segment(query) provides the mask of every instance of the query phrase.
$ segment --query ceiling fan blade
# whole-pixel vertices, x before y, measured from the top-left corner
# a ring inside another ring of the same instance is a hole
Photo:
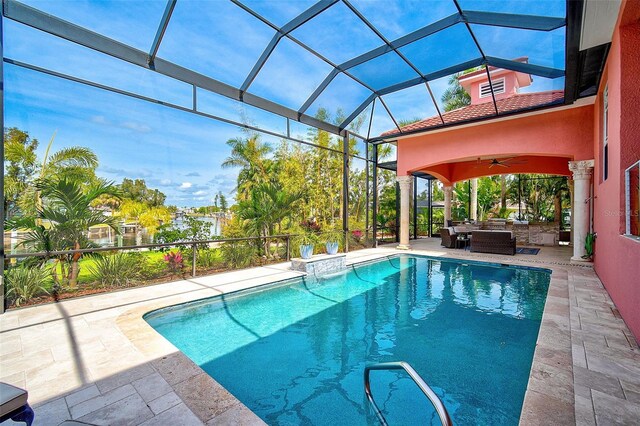
[[[510,165],[502,163],[497,163],[497,165],[505,168],[509,168],[510,166]]]

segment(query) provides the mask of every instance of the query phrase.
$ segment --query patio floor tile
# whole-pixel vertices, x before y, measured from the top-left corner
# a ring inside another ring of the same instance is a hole
[[[574,373],[575,384],[585,386],[620,398],[624,398],[624,394],[620,382],[617,378],[611,377],[596,371],[589,370],[585,368],[574,366],[573,375]]]
[[[70,419],[71,417],[64,398],[60,398],[49,401],[45,404],[34,407],[35,418],[37,419],[35,423],[38,424],[40,421],[43,424],[57,425],[66,420]]]
[[[192,426],[200,426],[203,424],[183,402],[148,420],[141,424],[141,426],[164,426],[169,425]]]
[[[173,407],[178,404],[182,403],[182,401],[175,392],[172,391],[148,403],[149,408],[153,411],[156,415]]]
[[[631,402],[594,390],[592,392],[597,424],[606,425],[637,425],[640,418],[640,406]]]
[[[100,392],[96,385],[92,385],[85,388],[66,396],[65,399],[68,406],[71,407],[95,397],[100,396]]]
[[[133,426],[141,423],[148,419],[153,418],[153,414],[141,397],[135,393],[131,395],[79,418],[78,420],[97,425],[104,425]]]
[[[134,387],[143,399],[147,402],[149,402],[161,396],[172,392],[172,388],[162,377],[159,373],[155,373],[137,380],[132,383]]]
[[[136,393],[135,389],[129,384],[123,386],[85,401],[69,408],[73,419],[77,419],[102,408],[110,405],[118,401]]]

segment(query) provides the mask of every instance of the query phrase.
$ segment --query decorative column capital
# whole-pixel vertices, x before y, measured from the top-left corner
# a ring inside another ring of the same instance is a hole
[[[453,185],[448,186],[446,185],[442,187],[445,194],[451,194],[453,190]]]
[[[408,186],[411,185],[411,184],[413,180],[413,176],[407,175],[403,176],[398,176],[397,175],[396,180],[401,187],[404,185]]]
[[[595,160],[582,160],[578,161],[569,161],[569,168],[573,174],[573,180],[586,180],[590,179],[592,174],[595,163]]]

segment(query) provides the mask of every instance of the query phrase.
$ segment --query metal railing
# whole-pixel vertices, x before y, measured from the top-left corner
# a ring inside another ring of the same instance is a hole
[[[435,393],[414,369],[407,362],[401,361],[399,362],[391,362],[381,363],[365,366],[364,373],[364,379],[365,393],[375,412],[375,413],[382,425],[388,426],[387,421],[376,403],[371,392],[370,381],[370,371],[375,370],[403,370],[407,373],[433,405],[443,426],[452,426],[453,424],[448,412],[440,399]]]
[[[243,268],[244,266],[236,266],[234,259],[239,256],[243,257],[242,263],[248,260],[245,266],[255,265],[257,260],[262,265],[274,262],[291,261],[292,253],[291,243],[296,244],[296,240],[301,234],[284,234],[278,235],[214,239],[202,240],[175,241],[167,243],[156,243],[135,245],[83,248],[77,249],[14,253],[1,253],[2,265],[5,270],[14,267],[19,267],[21,262],[39,257],[42,261],[35,264],[26,263],[26,267],[39,267],[50,260],[56,260],[66,263],[72,262],[71,255],[76,255],[74,261],[78,261],[85,255],[103,253],[107,254],[116,253],[132,253],[149,250],[168,248],[176,248],[180,250],[192,250],[188,255],[191,259],[191,265],[187,262],[181,263],[179,270],[172,270],[156,271],[154,264],[144,263],[151,268],[132,286],[144,285],[148,281],[154,284],[159,279],[171,278],[178,272],[185,278],[190,265],[190,277],[196,277],[200,266],[200,274],[209,274],[213,272],[219,272],[221,266],[225,269]],[[4,295],[4,299],[0,299],[0,315],[9,307],[9,299],[6,294],[9,289],[8,285],[0,285],[0,296]],[[350,231],[340,231],[343,240],[339,241],[343,253],[348,253],[350,249],[349,240],[351,236]],[[203,253],[211,249],[221,250],[223,259],[214,267],[212,264],[221,260],[216,260],[212,263],[210,256]],[[356,237],[354,249],[370,247],[366,232],[361,237]],[[244,243],[247,248],[253,248],[244,254],[238,254],[233,243]],[[323,240],[322,235],[333,231],[315,233],[319,242]],[[229,260],[224,259],[224,252],[227,248],[231,249]],[[28,298],[36,298],[49,293],[45,290]],[[96,285],[95,280],[90,282],[91,277],[85,277],[85,284]],[[324,253],[324,244],[319,244],[316,253]],[[264,244],[261,242],[278,241],[274,248],[274,243]],[[107,292],[116,288],[112,286],[103,290]],[[269,256],[264,255],[269,252]]]
[[[283,235],[262,236],[231,238],[190,241],[178,241],[167,243],[163,243],[143,244],[131,246],[124,246],[102,247],[50,251],[17,253],[11,254],[4,254],[4,259],[20,259],[32,257],[49,258],[59,256],[77,254],[87,254],[99,252],[130,251],[138,251],[141,249],[154,249],[176,247],[188,247],[192,249],[192,261],[191,276],[196,277],[197,253],[199,248],[213,244],[239,242],[261,240],[284,240],[286,252],[286,261],[291,260],[291,241],[301,234],[281,234]],[[343,237],[345,254],[349,249],[348,238]],[[325,232],[321,232],[317,235],[325,234]],[[347,231],[341,231],[346,234]]]
[[[5,254],[4,259],[16,259],[32,257],[39,257],[50,258],[56,256],[70,255],[79,253],[84,254],[99,252],[128,251],[136,251],[142,249],[152,249],[176,247],[181,246],[189,247],[193,250],[192,257],[192,267],[191,276],[196,277],[197,251],[198,247],[215,243],[239,242],[243,241],[264,240],[285,239],[286,249],[286,261],[290,260],[290,246],[291,238],[296,237],[296,234],[287,234],[283,235],[278,235],[263,237],[252,237],[232,238],[208,240],[188,241],[179,241],[168,243],[144,244],[132,246],[125,246],[103,247],[78,249],[35,252],[30,252],[11,254]]]

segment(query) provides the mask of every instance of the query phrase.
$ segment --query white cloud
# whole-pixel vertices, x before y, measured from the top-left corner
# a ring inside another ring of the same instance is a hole
[[[104,115],[98,115],[96,116],[92,116],[91,119],[92,122],[98,124],[110,124],[110,122],[106,119]]]
[[[134,170],[135,169],[128,169],[106,166],[99,166],[98,171],[99,172],[111,174],[121,177],[126,177],[131,179],[142,178],[147,178],[153,175],[151,171],[143,168]]]
[[[121,123],[122,128],[123,127],[140,133],[148,133],[152,131],[151,127],[145,124],[137,122],[129,121]]]
[[[161,181],[160,179],[160,184],[166,186],[171,184],[173,182],[169,179],[162,179]]]
[[[196,196],[201,196],[207,194],[207,191],[203,190],[199,190],[195,192],[192,194]]]
[[[187,189],[192,187],[192,183],[190,182],[184,182],[180,185],[179,189]]]
[[[122,128],[134,131],[140,133],[148,133],[152,131],[152,129],[149,125],[136,121],[124,121],[119,123],[115,123],[110,120],[103,115],[95,115],[90,117],[91,122],[97,124]]]

